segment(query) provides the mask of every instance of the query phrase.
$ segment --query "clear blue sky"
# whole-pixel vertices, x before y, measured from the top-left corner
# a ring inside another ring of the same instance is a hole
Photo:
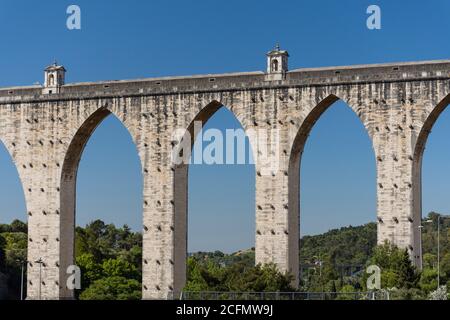
[[[277,42],[290,53],[290,68],[450,58],[449,26],[450,2],[446,0],[418,1],[335,0],[291,1],[240,0],[154,1],[59,0],[45,1],[2,0],[0,4],[0,86],[26,85],[43,80],[43,68],[56,58],[68,69],[67,82],[122,79],[159,76],[265,70],[265,54]],[[315,126],[307,144],[302,163],[301,234],[316,234],[338,226],[356,225],[375,220],[376,214],[375,192],[375,160],[368,136],[352,111],[342,103],[336,103],[323,116]],[[141,179],[138,157],[129,135],[117,119],[110,117],[97,129],[84,152],[78,177],[77,224],[84,224],[97,217],[120,225],[126,223],[138,231],[141,227]],[[254,168],[248,166],[191,166],[189,182],[191,192],[189,200],[189,250],[215,250],[232,251],[254,245]],[[446,111],[438,121],[430,137],[424,160],[423,178],[424,214],[431,210],[450,212],[448,193],[450,186],[450,111]],[[23,195],[16,171],[6,151],[0,146],[0,222],[8,222],[15,218],[26,218]],[[78,4],[82,11],[82,31],[66,30],[66,9],[69,4]],[[371,4],[378,4],[382,11],[382,30],[371,31],[366,28],[366,8]],[[240,126],[232,115],[222,109],[206,126],[222,129]]]

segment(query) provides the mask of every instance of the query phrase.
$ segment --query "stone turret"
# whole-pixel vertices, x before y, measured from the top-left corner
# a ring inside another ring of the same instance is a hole
[[[60,89],[65,83],[65,77],[66,69],[62,65],[58,65],[56,61],[51,65],[44,70],[45,74],[44,85],[44,89],[43,94],[50,94],[59,93]]]
[[[278,44],[274,49],[267,53],[267,80],[281,80],[285,78],[285,75],[288,70],[288,59],[289,55],[286,50],[281,50]]]

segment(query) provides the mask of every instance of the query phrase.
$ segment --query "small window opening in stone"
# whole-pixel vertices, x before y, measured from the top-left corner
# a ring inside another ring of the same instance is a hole
[[[275,72],[279,71],[278,70],[278,60],[274,59],[272,62],[272,70]]]
[[[54,84],[54,79],[55,81],[54,76],[55,75],[51,74],[49,75],[48,84],[49,86],[53,86]]]

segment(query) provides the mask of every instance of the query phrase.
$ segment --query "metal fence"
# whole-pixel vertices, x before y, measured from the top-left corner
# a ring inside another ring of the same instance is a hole
[[[179,298],[181,300],[387,300],[390,298],[383,292],[353,292],[349,293],[335,292],[182,292]]]

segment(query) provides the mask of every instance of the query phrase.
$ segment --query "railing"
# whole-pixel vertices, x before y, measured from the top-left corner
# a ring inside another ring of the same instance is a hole
[[[386,300],[390,298],[384,292],[353,292],[349,293],[337,292],[182,292],[180,296],[180,300]]]

